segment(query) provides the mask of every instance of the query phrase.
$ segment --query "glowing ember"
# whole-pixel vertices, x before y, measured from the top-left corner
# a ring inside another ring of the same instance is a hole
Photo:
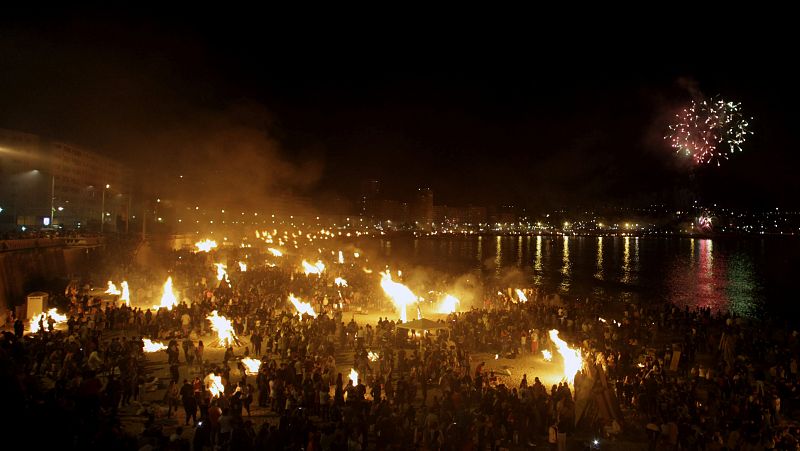
[[[209,239],[205,239],[207,240],[200,241],[196,243],[195,242],[196,249],[197,247],[197,252],[210,252],[212,249],[217,247],[217,243],[216,242]]]
[[[160,305],[156,308],[166,308],[169,310],[178,305],[176,297],[173,291],[173,283],[171,277],[168,278],[163,287],[163,291]]]
[[[313,265],[309,263],[305,260],[303,260],[302,265],[304,269],[304,273],[307,275],[311,274],[315,274],[319,275],[325,270],[325,265],[320,261],[318,261]]]
[[[546,361],[551,362],[552,360],[552,353],[548,350],[544,350],[542,351],[543,359]]]
[[[279,257],[283,256],[283,253],[280,251],[274,248],[268,248],[268,251],[274,256]]]
[[[154,342],[147,338],[143,338],[144,348],[144,352],[151,353],[165,350],[169,347],[163,344],[158,342]]]
[[[246,373],[249,375],[253,375],[258,374],[259,369],[261,365],[261,361],[259,360],[247,357],[241,360],[246,368]]]
[[[307,314],[311,316],[316,318],[317,316],[316,312],[315,312],[310,303],[306,303],[301,301],[292,294],[290,294],[289,299],[296,309],[298,313],[298,316],[302,317],[303,314]]]
[[[372,270],[367,268],[363,268],[364,273],[368,274],[372,274],[373,272]]]
[[[243,262],[238,262],[239,267],[241,272],[246,272],[247,270],[247,264]]]
[[[518,297],[520,302],[524,303],[528,301],[527,297],[521,289],[516,289],[515,291]]]
[[[359,258],[360,256],[361,255],[357,252],[354,252],[354,258]]]
[[[401,322],[407,322],[407,315],[406,310],[408,305],[417,302],[417,296],[408,288],[404,285],[392,280],[390,272],[388,271],[382,273],[381,287],[395,305],[399,312]]]
[[[336,277],[338,278],[335,278],[335,284],[340,287],[347,287],[348,285],[348,284],[346,280],[340,277]]]
[[[211,393],[213,397],[218,397],[225,392],[223,383],[222,385],[222,380],[220,376],[211,373],[205,377],[205,383],[206,387]]]
[[[128,305],[130,305],[130,294],[129,287],[127,281],[123,281],[121,284],[122,291],[121,295],[120,300],[125,302]]]
[[[448,314],[455,313],[460,302],[458,299],[451,295],[447,294],[441,303],[438,309],[438,313]]]
[[[116,295],[120,295],[121,293],[120,291],[112,281],[107,281],[108,286],[107,290],[104,292],[107,294]]]
[[[232,322],[223,316],[219,316],[215,309],[207,318],[211,323],[211,328],[217,333],[220,346],[228,347],[232,345],[234,341]]]
[[[214,264],[217,270],[217,277],[218,281],[222,281],[223,280],[227,281],[228,280],[228,276],[226,270],[227,266],[224,264],[220,263],[216,263]]]
[[[368,359],[371,361],[378,361],[379,357],[379,354],[371,351],[369,351],[368,354]]]
[[[352,367],[349,376],[349,378],[352,382],[354,386],[358,384],[358,379],[359,375],[357,371],[354,369]]]
[[[344,264],[344,259],[342,251],[338,251],[338,263],[340,264]]]
[[[575,374],[582,368],[582,358],[580,349],[571,349],[566,342],[559,338],[559,332],[554,329],[549,331],[549,335],[551,340],[556,346],[559,353],[564,360],[564,376],[572,386],[574,383]]]

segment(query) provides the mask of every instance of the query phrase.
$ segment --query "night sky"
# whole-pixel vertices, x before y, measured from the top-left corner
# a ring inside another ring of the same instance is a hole
[[[645,24],[633,29],[604,26],[543,29],[542,22],[448,29],[443,22],[421,26],[284,20],[280,15],[216,12],[167,12],[162,17],[128,11],[52,11],[7,14],[0,23],[0,126],[76,142],[148,170],[149,183],[157,187],[179,174],[242,191],[238,174],[256,185],[254,192],[278,190],[319,197],[339,194],[354,198],[363,179],[380,179],[385,197],[407,200],[418,186],[432,186],[437,202],[451,205],[512,203],[537,208],[671,200],[681,187],[693,187],[703,200],[750,207],[797,206],[797,131],[798,78],[788,36],[756,31],[753,25],[701,36]],[[671,116],[698,93],[741,101],[755,132],[742,153],[721,167],[690,168],[662,140]]]

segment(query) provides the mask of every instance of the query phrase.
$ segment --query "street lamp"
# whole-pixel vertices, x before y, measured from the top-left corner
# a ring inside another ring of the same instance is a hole
[[[110,184],[105,184],[105,188],[102,192],[101,213],[100,232],[102,233],[104,229],[105,215],[105,194],[106,190],[110,188]]]

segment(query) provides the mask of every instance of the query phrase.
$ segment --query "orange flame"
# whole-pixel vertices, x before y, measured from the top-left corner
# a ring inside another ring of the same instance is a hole
[[[566,342],[559,338],[559,332],[554,329],[549,331],[549,335],[551,340],[556,346],[559,353],[562,357],[564,361],[564,377],[568,380],[571,385],[574,385],[574,379],[576,374],[582,367],[583,362],[580,349],[576,349],[570,348]]]
[[[261,365],[261,361],[259,360],[247,357],[241,360],[246,368],[246,373],[249,375],[253,375],[258,374],[259,369]]]
[[[173,291],[173,283],[171,277],[168,278],[163,287],[163,291],[161,299],[161,304],[155,308],[166,308],[169,310],[178,305],[176,297]]]
[[[447,294],[439,306],[438,311],[440,313],[446,314],[455,313],[460,302],[458,299],[451,295]]]
[[[401,322],[407,322],[407,314],[406,310],[408,305],[417,302],[417,297],[409,288],[402,284],[392,280],[390,272],[388,270],[382,273],[381,287],[395,305],[399,312]]]
[[[209,239],[205,239],[207,240],[200,241],[196,243],[195,242],[196,249],[197,247],[197,252],[210,252],[212,249],[217,247],[217,245],[216,241],[213,241]]]
[[[215,309],[207,318],[211,323],[211,328],[217,333],[219,342],[221,346],[227,347],[232,345],[234,341],[233,333],[234,334],[231,320],[228,319],[223,316],[219,316]]]
[[[126,304],[130,306],[130,294],[129,287],[127,281],[123,281],[121,284],[122,291],[121,295],[120,300],[125,302]]]
[[[144,352],[151,353],[160,351],[165,350],[169,347],[163,344],[158,342],[154,342],[147,338],[143,338],[144,348]]]
[[[298,313],[298,316],[302,317],[303,314],[307,314],[311,316],[316,318],[317,316],[316,312],[315,312],[310,303],[306,303],[301,301],[292,294],[290,294],[289,299],[296,309]]]
[[[220,376],[211,373],[205,377],[205,384],[207,388],[211,393],[213,397],[218,397],[224,393],[225,389]]]
[[[120,295],[121,293],[120,291],[112,281],[107,281],[108,286],[107,290],[104,292],[107,294],[116,295]]]

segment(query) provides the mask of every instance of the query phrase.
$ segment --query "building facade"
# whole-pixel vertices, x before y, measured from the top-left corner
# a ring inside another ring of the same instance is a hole
[[[0,208],[4,208],[0,215],[0,222],[4,229],[38,228],[52,226],[67,229],[86,229],[116,231],[129,219],[132,196],[131,174],[123,164],[113,159],[78,146],[16,131],[0,129]]]

